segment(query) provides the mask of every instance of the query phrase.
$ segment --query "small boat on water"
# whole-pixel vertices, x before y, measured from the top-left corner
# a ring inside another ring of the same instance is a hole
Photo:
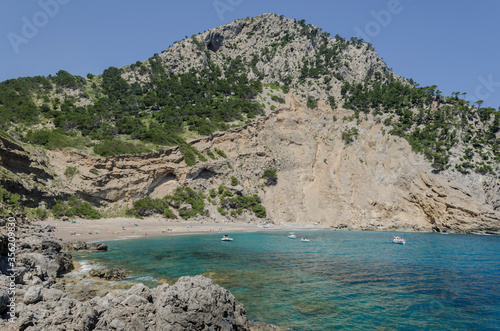
[[[233,238],[231,238],[227,235],[224,235],[222,239],[220,240],[223,241],[233,241]]]
[[[293,232],[289,234],[288,238],[292,239],[296,239],[297,238],[295,234]]]
[[[392,238],[392,242],[398,244],[405,244],[406,240],[405,239],[398,236],[393,236]]]
[[[309,242],[310,240],[306,238],[301,238],[301,242]]]

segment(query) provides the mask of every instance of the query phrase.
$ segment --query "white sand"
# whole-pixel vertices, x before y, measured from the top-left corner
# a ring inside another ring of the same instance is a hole
[[[223,223],[207,222],[179,221],[181,220],[172,221],[157,217],[150,217],[145,219],[127,218],[113,218],[94,220],[79,219],[66,222],[52,218],[37,223],[43,226],[49,225],[55,227],[55,232],[52,233],[54,238],[61,239],[65,241],[83,241],[87,242],[115,240],[154,236],[162,236],[186,234],[217,233],[244,232],[278,230],[287,230],[309,229],[312,227],[306,227],[290,225],[270,225],[267,227],[260,225],[244,223]]]

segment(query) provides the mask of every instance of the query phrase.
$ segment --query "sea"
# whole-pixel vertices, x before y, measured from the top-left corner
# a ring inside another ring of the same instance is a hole
[[[500,330],[500,237],[492,235],[477,235],[421,233],[336,231],[295,231],[297,239],[290,239],[287,232],[265,231],[250,233],[230,233],[233,242],[221,242],[222,234],[184,235],[104,242],[109,246],[108,252],[80,253],[76,257],[85,264],[88,259],[109,267],[122,267],[132,275],[122,282],[141,282],[153,288],[162,280],[173,282],[182,276],[205,275],[233,293],[237,300],[244,304],[249,319],[276,325],[288,330]],[[393,234],[406,238],[406,245],[396,244],[391,241]],[[309,238],[309,242],[300,241],[301,237]]]

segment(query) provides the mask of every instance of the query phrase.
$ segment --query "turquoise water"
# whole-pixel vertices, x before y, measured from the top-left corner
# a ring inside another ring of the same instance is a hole
[[[311,241],[307,243],[288,238],[286,232],[231,233],[234,242],[221,242],[219,234],[149,238],[107,242],[110,251],[93,253],[86,256],[108,266],[119,266],[134,273],[127,281],[141,282],[154,287],[160,279],[174,280],[181,276],[203,274],[212,278],[218,284],[230,290],[245,307],[250,319],[274,324],[296,330],[500,330],[500,236],[422,234],[404,234],[406,245],[393,244],[390,237],[396,233],[376,232],[322,231],[296,232],[298,237],[307,236]]]

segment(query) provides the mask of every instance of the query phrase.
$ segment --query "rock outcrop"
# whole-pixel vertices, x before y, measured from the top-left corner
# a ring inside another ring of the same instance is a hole
[[[137,284],[128,290],[115,290],[110,292],[103,297],[97,297],[84,302],[69,298],[66,294],[58,290],[42,288],[38,286],[29,287],[24,296],[24,304],[18,306],[18,323],[12,326],[4,322],[5,330],[18,328],[22,330],[57,330],[61,328],[68,330],[224,330],[272,330],[272,327],[248,321],[243,306],[237,302],[232,294],[203,276],[180,278],[174,286],[164,284],[155,289],[150,289],[142,284]]]
[[[71,252],[72,251],[89,250],[102,251],[107,251],[108,248],[106,244],[100,243],[88,243],[81,241],[71,241],[69,242],[63,242],[62,245],[62,250],[65,251]]]

